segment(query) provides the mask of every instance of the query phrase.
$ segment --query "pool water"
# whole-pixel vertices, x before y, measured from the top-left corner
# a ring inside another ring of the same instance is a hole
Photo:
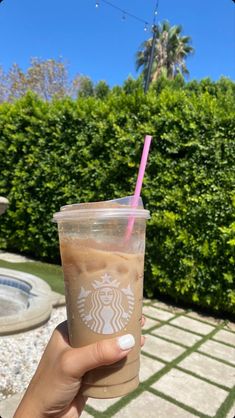
[[[31,287],[30,285],[14,278],[10,278],[0,274],[0,317],[8,316],[18,314],[18,313],[27,309],[29,305],[29,298],[33,296],[30,295]]]
[[[10,315],[14,315],[25,309],[23,306],[15,301],[3,298],[0,295],[0,317],[8,316]]]

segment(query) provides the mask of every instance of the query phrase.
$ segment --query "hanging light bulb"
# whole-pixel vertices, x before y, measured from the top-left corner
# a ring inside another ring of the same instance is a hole
[[[148,25],[145,21],[144,31],[146,32],[148,29]]]
[[[123,13],[122,16],[122,21],[125,21],[126,19],[126,15],[125,11],[121,12]]]
[[[98,8],[100,4],[99,5],[99,1],[96,1],[95,6],[97,8]]]

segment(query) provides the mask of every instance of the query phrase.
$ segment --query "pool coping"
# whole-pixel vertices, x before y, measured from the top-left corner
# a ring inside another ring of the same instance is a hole
[[[26,331],[39,326],[46,322],[50,317],[53,306],[60,306],[65,304],[65,300],[64,296],[52,291],[51,287],[47,283],[37,276],[28,273],[20,272],[16,270],[4,268],[0,268],[0,274],[11,278],[20,280],[28,284],[32,287],[30,293],[35,296],[29,299],[29,308],[18,313],[0,318],[0,336],[8,335]]]

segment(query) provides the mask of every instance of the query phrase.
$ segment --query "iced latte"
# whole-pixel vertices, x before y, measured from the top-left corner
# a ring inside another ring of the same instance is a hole
[[[145,235],[145,223],[149,215],[147,211],[140,207],[133,209],[121,199],[117,202],[108,202],[74,205],[66,207],[55,216],[59,228],[60,248],[65,284],[66,301],[70,342],[73,347],[81,347],[106,338],[115,337],[130,333],[135,337],[136,344],[126,358],[112,365],[100,367],[87,373],[84,377],[82,383],[82,388],[84,395],[97,398],[106,398],[120,396],[128,393],[138,386],[139,363],[141,328]],[[131,216],[135,218],[131,236],[126,240],[125,233]]]

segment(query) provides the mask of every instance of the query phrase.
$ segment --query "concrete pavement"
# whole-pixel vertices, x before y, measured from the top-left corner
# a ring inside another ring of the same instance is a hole
[[[206,418],[234,418],[235,414],[235,324],[210,317],[199,315],[195,312],[177,308],[155,301],[145,301],[143,312],[147,318],[144,331],[147,338],[141,357],[140,384],[137,390],[125,397],[106,400],[89,399],[81,418],[107,418],[111,417],[120,418],[191,418],[195,417]],[[20,399],[20,394],[0,403],[0,415],[4,418],[12,418],[14,410]]]

